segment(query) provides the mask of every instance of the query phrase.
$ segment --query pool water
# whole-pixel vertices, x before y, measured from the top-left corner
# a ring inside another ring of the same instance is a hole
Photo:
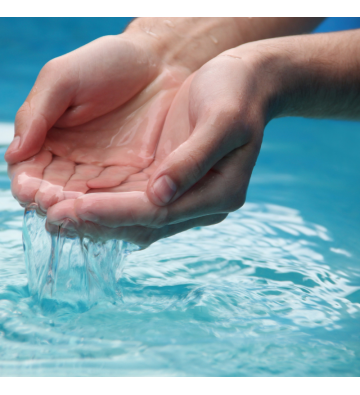
[[[360,372],[360,210],[359,205],[360,123],[294,119],[275,120],[267,127],[262,150],[253,174],[246,205],[216,226],[193,229],[156,243],[145,250],[133,252],[126,259],[117,284],[122,294],[115,302],[105,299],[82,313],[66,308],[49,311],[43,309],[29,293],[22,246],[22,227],[23,211],[11,195],[3,155],[6,147],[1,147],[0,201],[0,375],[80,375],[261,376],[358,376]]]

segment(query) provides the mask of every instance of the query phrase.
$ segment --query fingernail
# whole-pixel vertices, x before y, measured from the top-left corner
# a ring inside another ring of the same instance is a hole
[[[11,143],[8,148],[8,151],[14,151],[18,150],[21,141],[20,136],[16,136]]]
[[[177,190],[177,189],[176,185],[169,176],[165,175],[157,179],[153,185],[153,189],[154,193],[161,203],[166,204],[172,199],[175,194]]]

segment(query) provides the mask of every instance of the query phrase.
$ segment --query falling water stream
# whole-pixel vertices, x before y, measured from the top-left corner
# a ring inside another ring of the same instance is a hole
[[[57,227],[57,232],[49,233],[45,228],[46,217],[42,217],[37,214],[37,204],[33,204],[26,208],[24,215],[23,228],[23,236],[25,260],[29,284],[29,291],[39,302],[44,310],[57,309],[61,307],[71,307],[80,311],[84,311],[99,301],[105,299],[111,301],[115,301],[122,295],[117,282],[120,278],[124,257],[131,251],[137,249],[137,247],[121,240],[111,240],[104,242],[94,242],[87,238],[81,238],[77,235],[71,234],[61,227]]]

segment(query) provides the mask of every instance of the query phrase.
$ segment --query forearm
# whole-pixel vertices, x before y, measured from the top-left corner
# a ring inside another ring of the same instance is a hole
[[[253,70],[258,86],[256,90],[261,95],[267,122],[274,117],[291,116],[343,119],[360,119],[360,30],[331,33],[278,38],[245,45],[226,52],[222,55],[236,57]]]
[[[283,55],[276,61],[278,65],[284,57],[283,70],[280,66],[277,72],[283,74],[280,92],[272,97],[273,114],[277,116],[297,116],[342,119],[360,119],[360,30],[298,37],[290,39],[284,38],[282,51]]]
[[[163,62],[170,64],[181,64],[192,72],[196,70],[209,60],[226,50],[248,42],[275,37],[311,32],[324,18],[138,18],[131,23],[125,33],[142,37],[147,36],[153,44]]]

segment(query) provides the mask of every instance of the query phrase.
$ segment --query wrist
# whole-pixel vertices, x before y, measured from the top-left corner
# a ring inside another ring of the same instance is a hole
[[[266,122],[276,117],[293,116],[342,119],[359,119],[360,109],[360,83],[359,72],[360,58],[358,50],[360,30],[322,34],[287,37],[265,40],[239,47],[240,50],[251,49],[253,58],[257,59],[256,71],[261,84],[266,92]]]
[[[224,18],[220,17],[210,18],[137,18],[129,25],[125,32],[146,39],[149,44],[160,57],[164,63],[173,66],[181,66],[186,68],[191,72],[195,71],[208,61],[227,50],[246,43],[276,37],[285,36],[309,32],[324,18],[254,18],[236,17]]]
[[[286,68],[283,57],[282,51],[269,45],[263,45],[257,42],[242,45],[236,48],[223,52],[218,58],[227,59],[226,62],[230,62],[237,70],[238,77],[236,85],[241,86],[241,93],[249,103],[249,107],[246,111],[250,108],[253,113],[252,118],[257,118],[264,126],[272,119],[278,116],[283,110],[282,69]]]
[[[138,18],[131,23],[123,34],[145,42],[163,65],[173,66],[186,68],[190,73],[198,69],[209,60],[215,57],[223,51],[238,45],[242,43],[238,30],[235,18]]]
[[[225,52],[224,54],[241,58],[247,66],[247,70],[251,70],[252,79],[256,81],[256,94],[260,103],[264,116],[265,123],[267,123],[272,119],[279,117],[301,115],[301,104],[314,82],[309,67],[309,60],[299,44],[299,40],[303,40],[304,36],[298,37],[290,37],[270,39],[246,44]]]

